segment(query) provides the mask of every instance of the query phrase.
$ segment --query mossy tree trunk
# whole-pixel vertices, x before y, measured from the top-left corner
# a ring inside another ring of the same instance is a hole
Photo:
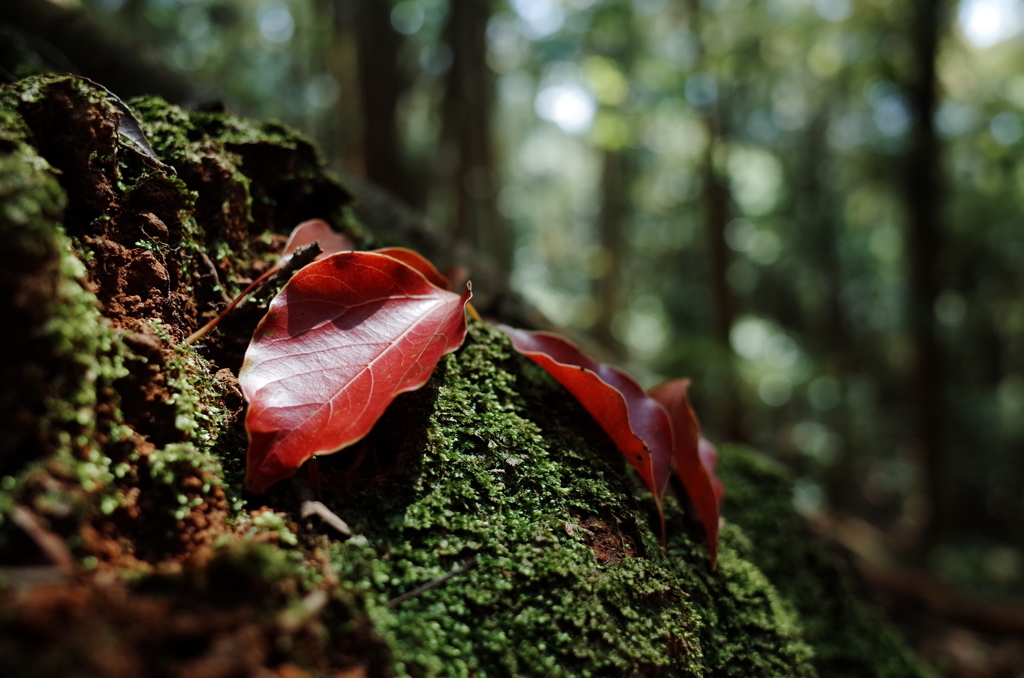
[[[741,449],[722,451],[729,500],[718,569],[714,572],[679,503],[669,500],[670,535],[664,550],[651,530],[653,506],[627,475],[623,459],[588,415],[545,373],[513,352],[502,334],[473,322],[465,347],[443,360],[425,389],[399,397],[364,443],[318,461],[322,500],[354,528],[349,539],[297,514],[298,501],[287,483],[257,497],[240,489],[246,442],[236,378],[247,342],[274,289],[247,301],[197,347],[182,340],[271,263],[289,229],[304,218],[323,217],[364,246],[394,243],[394,224],[355,218],[351,193],[327,173],[310,143],[278,125],[249,123],[223,114],[184,111],[153,98],[130,102],[157,155],[174,170],[162,169],[125,138],[116,100],[78,78],[48,75],[0,89],[0,281],[6,330],[0,385],[0,675],[58,676],[559,675],[641,676],[928,676],[864,602],[837,565],[805,535],[789,504],[789,480],[768,461]]]

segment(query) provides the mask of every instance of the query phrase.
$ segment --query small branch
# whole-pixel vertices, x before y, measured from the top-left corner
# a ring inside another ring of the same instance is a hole
[[[213,319],[186,339],[186,343],[191,345],[200,339],[212,329],[247,296],[255,289],[263,284],[275,274],[279,274],[288,279],[298,270],[315,259],[322,252],[318,243],[314,242],[298,249],[289,257],[284,258],[260,276],[248,286],[238,295]]]
[[[311,501],[307,500],[302,502],[300,509],[301,518],[305,519],[315,515],[319,517],[328,525],[340,533],[345,536],[351,536],[351,531],[347,523],[320,501]]]
[[[57,568],[63,573],[69,575],[74,573],[76,569],[76,560],[62,538],[44,527],[37,516],[30,510],[23,506],[16,506],[11,515],[13,522],[25,532]]]
[[[298,495],[300,506],[300,515],[303,520],[315,515],[319,517],[328,525],[344,536],[351,536],[351,531],[347,523],[320,501],[314,499],[318,494],[319,479],[316,473],[317,466],[316,460],[312,460],[304,466],[307,474],[301,474],[293,478],[293,487]],[[314,481],[318,487],[313,488]]]
[[[232,300],[224,290],[216,267],[209,257],[205,252],[199,252],[200,262],[206,267],[207,271],[206,275],[212,278],[215,285],[221,287],[221,296],[225,303],[230,303]]]
[[[214,318],[201,328],[187,338],[186,343],[191,345],[200,339],[212,329],[252,291],[256,288],[264,283],[268,278],[279,270],[279,266],[275,265],[268,270],[249,285],[238,295]]]
[[[406,593],[400,595],[386,603],[386,607],[390,608],[394,608],[401,604],[443,584],[452,578],[475,568],[478,563],[475,555],[450,572],[434,579]]]

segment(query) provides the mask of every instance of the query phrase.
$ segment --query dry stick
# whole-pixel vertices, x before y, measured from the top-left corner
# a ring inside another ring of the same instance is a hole
[[[289,277],[296,271],[312,261],[323,251],[316,241],[297,249],[289,255],[283,256],[281,260],[256,279],[238,295],[213,319],[186,339],[186,344],[191,345],[200,339],[212,329],[252,291],[264,283],[273,275],[281,273]]]
[[[351,531],[346,522],[320,501],[316,500],[314,490],[311,486],[308,478],[298,476],[293,479],[293,485],[299,497],[301,518],[305,519],[315,515],[321,518],[326,524],[345,536],[351,536]],[[305,468],[311,468],[309,463]]]
[[[474,568],[478,565],[476,555],[469,559],[448,573],[432,580],[406,593],[400,595],[386,603],[386,607],[393,608],[432,589],[437,587],[454,577]]]
[[[35,514],[25,506],[17,505],[11,513],[12,521],[25,532],[58,569],[62,573],[68,575],[74,574],[76,567],[76,561],[64,540],[59,536],[46,528]]]
[[[259,277],[248,286],[238,295],[213,319],[186,339],[187,344],[192,345],[212,329],[253,290],[273,274],[280,270],[280,265],[275,265]]]
[[[300,509],[301,517],[304,519],[314,515],[318,516],[328,525],[340,533],[345,536],[351,536],[351,531],[347,523],[320,501],[312,500],[302,501]]]

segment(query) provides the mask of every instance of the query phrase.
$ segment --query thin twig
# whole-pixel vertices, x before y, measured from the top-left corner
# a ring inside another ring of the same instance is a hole
[[[474,568],[478,565],[476,555],[469,559],[448,573],[432,580],[406,593],[400,595],[386,603],[386,607],[390,608],[394,608],[401,604],[445,583],[450,579]]]
[[[314,515],[318,516],[328,525],[343,535],[347,536],[351,536],[351,531],[347,523],[320,501],[310,500],[302,502],[300,509],[301,517],[304,519]]]
[[[277,264],[269,269],[250,284],[239,294],[214,318],[201,328],[187,338],[185,343],[192,345],[201,338],[213,328],[249,294],[253,290],[267,280],[273,274],[279,270]]]
[[[315,460],[311,460],[304,467],[308,473],[299,475],[293,478],[293,488],[297,493],[300,504],[300,517],[305,519],[315,515],[319,517],[328,525],[344,536],[351,536],[351,531],[347,523],[324,504],[314,498],[319,495],[317,491],[312,485],[310,476],[317,468]]]
[[[322,252],[318,242],[313,242],[298,249],[289,256],[283,258],[250,284],[238,295],[213,319],[186,339],[184,343],[191,345],[200,339],[212,329],[247,296],[255,289],[263,284],[275,274],[279,274],[286,279],[291,277],[297,270],[314,260]]]
[[[231,303],[232,299],[226,292],[220,280],[219,273],[213,262],[205,252],[199,252],[199,258],[202,264],[207,270],[206,276],[212,277],[215,285],[216,286],[221,288],[221,297],[225,303]]]
[[[62,572],[69,575],[74,573],[76,569],[76,561],[66,543],[61,537],[44,527],[39,518],[27,507],[18,505],[13,509],[11,516],[13,522],[25,532],[57,568]]]

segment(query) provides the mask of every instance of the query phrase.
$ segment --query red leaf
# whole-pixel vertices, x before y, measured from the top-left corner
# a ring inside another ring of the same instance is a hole
[[[609,365],[597,363],[585,355],[573,344],[554,334],[519,330],[503,325],[498,325],[511,339],[516,350],[538,363],[573,395],[604,430],[637,471],[656,499],[660,512],[661,502],[669,477],[672,452],[671,424],[664,408],[656,401],[644,394],[643,390],[629,375]]]
[[[311,219],[301,223],[293,229],[286,243],[279,262],[275,268],[284,264],[298,248],[317,241],[322,251],[317,260],[338,252],[354,250],[354,245],[347,237],[335,231],[328,223],[321,219]]]
[[[716,477],[715,470],[717,462],[717,451],[713,444],[701,435],[699,440],[698,449],[698,453],[702,464],[710,477],[716,500],[720,505],[724,492],[724,486],[721,480]]]
[[[451,281],[437,270],[426,258],[414,251],[406,248],[395,247],[374,250],[378,253],[397,259],[421,273],[431,283],[441,288],[449,291],[453,289]]]
[[[663,383],[651,389],[648,394],[663,405],[671,417],[674,442],[672,464],[683,483],[703,526],[712,560],[712,567],[716,564],[719,526],[719,505],[723,491],[722,483],[713,473],[717,455],[713,446],[700,436],[699,423],[687,399],[687,393],[690,383],[690,379],[675,379]]]
[[[363,438],[397,394],[421,387],[429,378],[439,358],[461,346],[466,333],[465,306],[472,294],[468,285],[461,296],[435,287],[418,271],[387,255],[365,252],[341,252],[310,264],[296,273],[275,299],[255,332],[238,379],[250,407],[245,422],[249,437],[246,482],[248,490],[260,493],[279,480],[292,475],[303,462],[315,455],[333,453]]]

